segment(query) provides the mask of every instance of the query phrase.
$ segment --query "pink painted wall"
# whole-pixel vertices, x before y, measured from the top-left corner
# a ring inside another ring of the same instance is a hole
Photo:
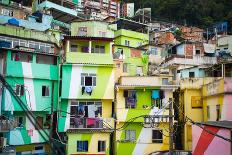
[[[231,143],[213,135],[206,132],[199,127],[195,125],[193,125],[192,128],[192,133],[193,147],[192,145],[193,151],[193,155],[231,155]],[[230,139],[231,135],[231,134],[230,130],[211,126],[204,126],[204,128],[206,128],[214,133],[218,133],[217,134]]]
[[[222,106],[222,114],[221,114],[222,116],[221,120],[227,120],[232,121],[232,110],[231,112],[232,108],[232,94],[225,94],[224,97],[224,102]]]

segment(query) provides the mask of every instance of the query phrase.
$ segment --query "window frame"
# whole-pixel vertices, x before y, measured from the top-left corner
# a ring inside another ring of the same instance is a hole
[[[92,79],[92,85],[89,86],[96,87],[97,83],[97,74],[93,73],[81,73],[81,85],[82,87],[86,87],[87,86],[86,83],[86,76],[87,78],[91,77]]]
[[[16,95],[20,97],[25,95],[25,86],[22,84],[16,84],[15,89],[15,91]],[[18,94],[17,91],[17,87],[19,87],[18,90]]]
[[[77,141],[77,148],[76,146],[77,150],[75,151],[80,152],[88,152],[89,148],[88,149],[89,145],[89,142],[85,140],[86,141]],[[82,143],[80,144],[82,148],[79,148],[78,150],[78,143]],[[87,143],[87,147],[85,146]],[[87,149],[87,150],[84,149],[88,148]],[[81,149],[81,150],[80,151],[80,149]]]
[[[50,97],[50,86],[49,85],[42,85],[42,97]],[[45,90],[45,92],[43,93],[43,90]],[[47,91],[48,91],[48,95],[47,95]],[[45,89],[44,88],[45,87]],[[43,95],[44,94],[44,95]]]
[[[207,118],[209,121],[210,117],[210,107],[211,106],[207,105]]]
[[[70,46],[70,52],[74,53],[77,52],[78,52],[78,45],[72,44]],[[72,49],[76,48],[75,49],[75,50]],[[71,47],[74,46],[76,47]]]
[[[106,152],[106,141],[103,141],[99,140],[98,143],[98,152]]]
[[[23,128],[25,124],[25,121],[24,116],[15,116],[15,121],[17,124],[16,125],[17,127],[15,128]],[[20,118],[22,119],[21,125],[19,125],[20,123],[19,124],[20,120],[19,122]]]
[[[189,78],[195,78],[195,72],[193,72],[189,71]]]
[[[136,109],[137,107],[137,91],[135,90],[126,90],[128,91],[128,95],[129,96],[125,97],[125,108],[128,109]],[[128,106],[128,100],[134,100],[134,108],[130,103]],[[133,95],[134,92],[135,94],[134,99],[132,95]]]
[[[130,46],[130,41],[129,40],[125,40],[125,46]]]
[[[130,130],[125,130],[125,141],[133,142],[136,141],[136,130],[128,129]],[[129,134],[129,135],[128,136],[128,134]],[[134,138],[133,139],[133,137],[134,137]]]
[[[163,130],[155,129],[153,129],[152,132],[152,143],[161,143],[159,144],[163,143]],[[161,138],[159,137],[161,134]],[[157,136],[157,138],[154,137]],[[156,135],[155,133],[156,131]]]
[[[216,106],[216,121],[219,121],[221,118],[221,106],[222,105],[218,104]]]

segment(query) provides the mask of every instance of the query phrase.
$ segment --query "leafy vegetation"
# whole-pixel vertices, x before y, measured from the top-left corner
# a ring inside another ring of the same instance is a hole
[[[228,21],[231,26],[232,22],[232,0],[127,0],[124,2],[134,2],[135,4],[136,9],[144,7],[151,7],[152,9],[152,16],[153,18],[157,18],[163,20],[176,22],[180,24],[185,24],[198,26],[204,28],[209,27],[218,22]]]

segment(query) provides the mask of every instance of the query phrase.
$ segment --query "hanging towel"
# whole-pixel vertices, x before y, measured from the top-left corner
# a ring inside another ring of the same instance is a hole
[[[96,109],[95,106],[96,105],[88,105],[88,117],[91,118],[95,118],[95,110],[96,112],[95,108]]]
[[[160,95],[159,97],[159,91],[157,90],[152,90],[152,99],[159,99]]]
[[[91,86],[85,86],[85,92],[90,94],[91,96],[93,88],[92,86]]]
[[[87,118],[87,125],[89,126],[90,125],[94,125],[96,120],[93,118]]]

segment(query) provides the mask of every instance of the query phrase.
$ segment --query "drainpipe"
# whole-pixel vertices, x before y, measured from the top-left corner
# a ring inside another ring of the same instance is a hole
[[[52,145],[53,131],[53,122],[54,108],[54,81],[52,81],[52,87],[51,102],[51,114],[50,129],[50,135],[49,139],[50,145]],[[52,149],[50,153],[52,155],[53,154]]]

